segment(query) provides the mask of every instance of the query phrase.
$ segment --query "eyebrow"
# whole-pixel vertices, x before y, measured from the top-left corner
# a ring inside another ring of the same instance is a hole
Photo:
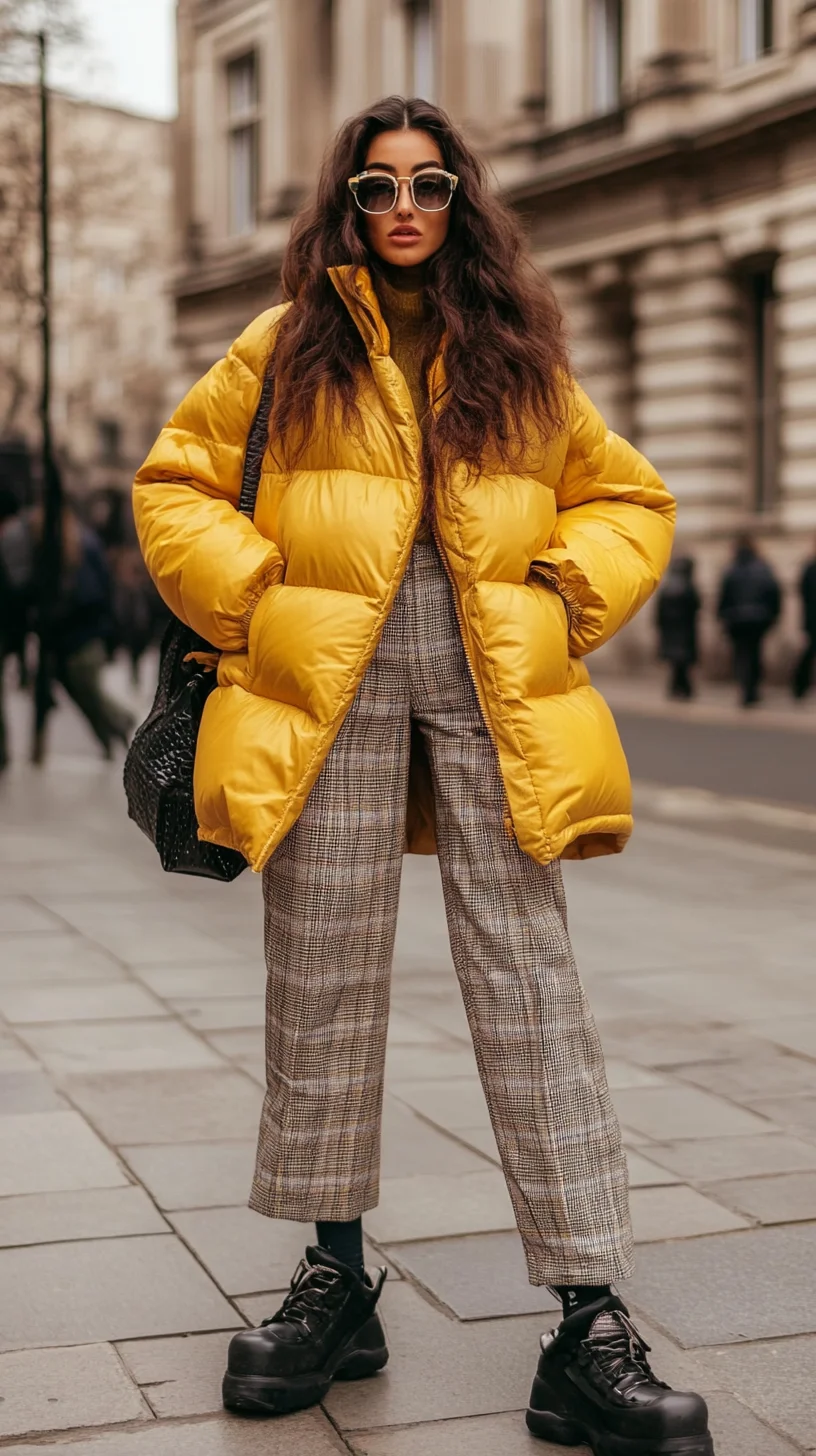
[[[364,171],[378,170],[387,172],[394,176],[397,176],[397,168],[391,165],[376,161],[371,161],[364,167]],[[411,176],[419,172],[419,171],[431,168],[438,170],[444,170],[444,164],[436,160],[432,160],[416,164],[411,170]]]

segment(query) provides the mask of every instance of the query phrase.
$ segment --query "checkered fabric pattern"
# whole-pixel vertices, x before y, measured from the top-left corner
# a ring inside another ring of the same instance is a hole
[[[505,827],[505,801],[493,743],[486,729],[465,657],[448,579],[433,543],[417,545],[368,671],[298,821],[272,857],[264,873],[267,966],[267,1091],[250,1207],[267,1216],[295,1220],[352,1220],[378,1202],[380,1125],[391,969],[403,852],[412,718],[423,734],[434,780],[438,845],[450,939],[482,1081],[533,1284],[605,1283],[631,1274],[632,1250],[626,1167],[594,1022],[578,975],[569,939],[560,863],[542,866],[521,851]]]

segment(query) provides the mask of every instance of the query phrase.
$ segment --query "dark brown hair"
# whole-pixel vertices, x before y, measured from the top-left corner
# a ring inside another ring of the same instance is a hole
[[[459,177],[447,240],[428,265],[426,289],[429,317],[426,370],[444,334],[447,389],[438,413],[426,418],[425,472],[428,480],[436,469],[458,460],[477,472],[487,450],[506,467],[518,459],[531,431],[545,441],[562,425],[569,360],[562,316],[549,284],[526,260],[517,218],[490,192],[485,168],[444,112],[426,101],[389,96],[344,124],[326,155],[316,195],[295,221],[282,269],[283,294],[294,303],[282,322],[276,349],[276,395],[270,430],[290,461],[313,432],[318,394],[323,389],[341,403],[343,428],[360,432],[356,379],[367,362],[363,341],[326,270],[344,264],[368,265],[376,275],[378,261],[367,245],[361,215],[348,188],[348,179],[362,170],[373,139],[382,132],[412,129],[426,132],[438,143],[446,168]]]

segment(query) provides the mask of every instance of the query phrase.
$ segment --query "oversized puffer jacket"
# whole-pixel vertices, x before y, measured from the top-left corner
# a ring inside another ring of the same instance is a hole
[[[201,839],[240,850],[258,871],[296,821],[367,668],[408,562],[423,507],[419,430],[409,391],[389,352],[388,334],[367,269],[340,268],[331,274],[365,341],[370,367],[360,381],[361,439],[332,423],[317,429],[293,469],[285,471],[275,450],[265,456],[254,522],[237,513],[245,444],[283,307],[260,316],[181,403],[139,472],[134,489],[136,524],[149,571],[170,609],[220,650],[217,687],[207,700],[198,743],[194,792]],[[577,384],[569,393],[567,429],[543,447],[531,438],[530,457],[514,472],[486,463],[476,479],[457,466],[436,489],[435,529],[439,551],[449,574],[466,654],[507,791],[508,831],[539,862],[619,851],[631,832],[631,793],[627,767],[612,715],[590,683],[583,657],[618,631],[650,597],[670,556],[675,504],[653,468],[633,447],[609,431]],[[430,849],[432,816],[412,805],[408,814],[407,848]],[[432,400],[444,396],[444,364],[440,355],[429,378]]]

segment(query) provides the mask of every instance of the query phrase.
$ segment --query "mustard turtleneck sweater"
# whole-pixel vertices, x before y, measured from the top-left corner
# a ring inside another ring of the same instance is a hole
[[[423,429],[428,404],[426,383],[422,376],[422,358],[424,346],[425,307],[422,286],[413,277],[399,278],[393,281],[380,274],[375,283],[382,313],[390,334],[390,354],[406,381],[414,406],[419,426]],[[430,527],[423,519],[417,532],[416,541],[427,541],[431,539]]]

